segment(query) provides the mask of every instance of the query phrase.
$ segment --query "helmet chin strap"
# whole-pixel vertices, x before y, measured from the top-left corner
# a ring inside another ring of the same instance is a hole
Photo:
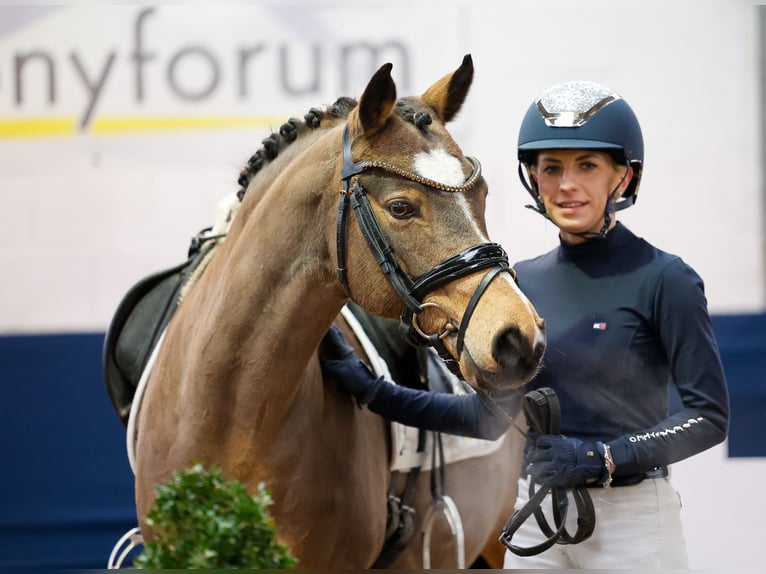
[[[586,239],[596,237],[604,239],[608,233],[612,219],[611,214],[624,209],[635,203],[635,196],[626,199],[618,205],[618,203],[615,199],[619,189],[625,180],[630,168],[630,164],[626,159],[626,170],[621,179],[609,195],[605,208],[604,215],[604,223],[598,234],[588,233],[581,233],[577,235]]]
[[[533,199],[537,205],[526,204],[525,207],[531,209],[541,215],[550,220],[550,217],[547,212],[538,192],[529,181],[528,172],[528,168],[526,173],[521,162],[518,163],[518,174],[522,184]]]

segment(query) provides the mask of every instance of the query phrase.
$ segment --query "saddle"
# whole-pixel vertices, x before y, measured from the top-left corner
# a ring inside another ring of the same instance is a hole
[[[183,287],[198,268],[212,245],[200,248],[198,236],[192,242],[188,259],[177,266],[149,275],[135,284],[121,300],[107,330],[102,351],[102,363],[104,380],[109,398],[123,425],[127,428],[129,414],[139,381],[151,354],[160,336],[168,324],[179,304]]]

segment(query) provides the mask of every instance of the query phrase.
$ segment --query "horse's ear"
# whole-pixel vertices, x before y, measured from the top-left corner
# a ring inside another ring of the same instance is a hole
[[[368,134],[372,133],[383,127],[394,107],[396,100],[396,87],[391,76],[392,64],[386,63],[378,69],[369,82],[360,100],[358,108],[358,117],[364,132]]]
[[[421,98],[424,103],[434,109],[444,123],[451,121],[459,111],[466,97],[473,80],[474,69],[471,54],[466,54],[459,68],[452,73],[445,76],[428,88]]]

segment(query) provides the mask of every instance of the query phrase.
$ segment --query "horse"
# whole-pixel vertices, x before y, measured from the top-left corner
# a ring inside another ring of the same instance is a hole
[[[476,392],[491,394],[521,387],[536,373],[544,348],[544,322],[516,284],[503,247],[488,240],[484,216],[487,187],[477,160],[466,157],[444,126],[459,113],[473,79],[473,60],[467,54],[458,69],[432,84],[422,95],[398,98],[389,63],[378,68],[358,100],[341,98],[327,109],[314,108],[301,120],[291,119],[249,160],[239,177],[241,203],[224,238],[215,236],[216,251],[168,323],[157,350],[136,417],[135,442],[135,490],[139,526],[146,540],[153,537],[145,516],[154,502],[156,487],[193,462],[218,466],[228,476],[253,488],[264,482],[274,501],[271,509],[280,539],[305,568],[367,568],[374,564],[384,543],[387,519],[386,500],[393,479],[389,467],[391,439],[386,420],[359,407],[331,381],[323,380],[318,355],[319,344],[333,322],[342,326],[350,342],[359,344],[339,314],[349,299],[373,315],[399,321],[403,334],[415,343],[435,346]],[[493,455],[449,464],[445,486],[461,515],[466,559],[471,562],[489,547],[497,556],[499,531],[513,508],[519,465],[519,440],[507,439]],[[433,568],[455,567],[454,538],[443,522],[436,521],[428,544]],[[423,472],[413,504],[416,532],[431,504],[430,472]],[[424,550],[423,538],[414,540],[393,559],[393,568],[419,568]]]

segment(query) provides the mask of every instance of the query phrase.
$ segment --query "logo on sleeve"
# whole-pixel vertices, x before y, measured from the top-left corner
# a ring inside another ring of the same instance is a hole
[[[605,331],[607,327],[607,323],[605,322],[595,322],[597,323],[593,323],[593,328],[594,330],[598,330]]]

